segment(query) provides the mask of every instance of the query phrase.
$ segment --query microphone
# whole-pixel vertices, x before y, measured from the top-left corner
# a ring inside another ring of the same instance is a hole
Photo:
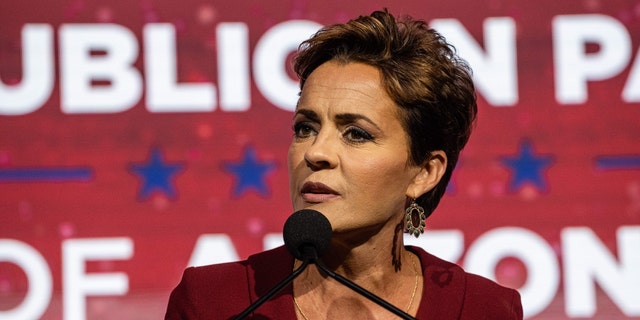
[[[330,223],[326,217],[318,211],[309,209],[304,209],[296,212],[288,218],[284,225],[283,232],[284,243],[287,249],[296,259],[303,260],[306,258],[317,260],[329,247],[332,237],[332,228]],[[311,251],[315,251],[315,254]]]
[[[332,236],[332,229],[330,223],[327,218],[318,211],[308,209],[304,209],[295,212],[289,217],[285,223],[283,230],[283,236],[286,248],[296,258],[304,262],[291,275],[284,279],[264,295],[253,303],[237,316],[232,319],[243,319],[290,283],[305,270],[309,264],[317,261],[328,248],[330,244]]]
[[[287,285],[303,272],[309,264],[315,263],[320,270],[332,278],[372,301],[403,319],[410,320],[416,320],[405,312],[346,278],[334,272],[325,266],[319,258],[323,255],[330,245],[332,236],[332,228],[330,223],[326,217],[321,213],[315,210],[309,209],[305,209],[294,212],[286,221],[283,230],[283,236],[286,249],[297,259],[302,260],[303,264],[289,276],[284,279],[262,297],[252,304],[234,319],[243,319]]]

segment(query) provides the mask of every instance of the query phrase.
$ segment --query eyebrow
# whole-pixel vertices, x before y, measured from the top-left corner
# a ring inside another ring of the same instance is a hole
[[[369,118],[365,116],[360,114],[348,113],[342,113],[344,114],[340,114],[336,115],[336,119],[340,124],[352,123],[358,120],[362,120],[366,122],[367,122],[373,126],[378,130],[380,130],[379,126],[373,121]]]
[[[299,114],[300,114],[308,118],[313,121],[319,121],[319,117],[317,113],[314,111],[306,109],[297,109],[294,114],[293,116],[294,118]]]
[[[343,114],[338,114],[334,117],[338,123],[343,124],[352,123],[358,120],[362,120],[369,123],[377,129],[380,130],[380,127],[372,120],[364,115],[352,113],[341,113]],[[310,119],[310,120],[319,122],[320,120],[318,114],[314,111],[306,109],[299,109],[294,112],[294,117],[300,114]]]

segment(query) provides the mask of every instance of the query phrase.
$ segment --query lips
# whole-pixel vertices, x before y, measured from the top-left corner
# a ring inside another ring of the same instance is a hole
[[[327,201],[331,199],[335,198],[340,195],[334,190],[322,183],[316,182],[306,182],[301,189],[301,193],[302,197],[305,201],[315,203]]]

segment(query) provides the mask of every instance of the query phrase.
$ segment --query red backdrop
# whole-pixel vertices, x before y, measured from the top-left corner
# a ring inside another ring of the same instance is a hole
[[[385,7],[395,14],[407,14],[426,20],[443,33],[474,67],[479,99],[479,120],[443,203],[429,220],[427,236],[418,243],[469,269],[521,290],[526,316],[537,319],[623,319],[640,317],[640,26],[640,1],[423,1],[419,2],[369,1],[119,1],[67,0],[69,1],[0,1],[0,286],[0,319],[158,319],[163,315],[169,293],[187,265],[234,260],[276,245],[286,217],[290,214],[286,153],[291,137],[291,101],[295,101],[295,80],[287,64],[295,45],[320,25],[335,23]]]

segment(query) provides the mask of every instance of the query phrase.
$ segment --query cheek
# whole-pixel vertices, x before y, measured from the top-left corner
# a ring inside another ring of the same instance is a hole
[[[303,148],[299,147],[301,145],[291,144],[288,151],[287,160],[288,171],[290,191],[293,191],[296,187],[297,176],[299,176],[300,168],[305,168],[306,166],[304,163],[304,155]]]
[[[293,182],[293,178],[295,165],[296,159],[295,161],[296,156],[295,154],[293,145],[292,144],[289,148],[287,156],[287,164],[290,183],[291,185]]]
[[[302,150],[296,144],[292,143],[289,147],[287,157],[287,163],[290,177],[293,174],[295,169],[303,158],[304,156],[303,152],[299,151]]]
[[[357,162],[357,170],[358,174],[353,177],[358,180],[361,184],[392,191],[388,188],[398,188],[407,184],[406,179],[407,174],[406,169],[405,162],[390,158],[382,158],[368,157]]]

